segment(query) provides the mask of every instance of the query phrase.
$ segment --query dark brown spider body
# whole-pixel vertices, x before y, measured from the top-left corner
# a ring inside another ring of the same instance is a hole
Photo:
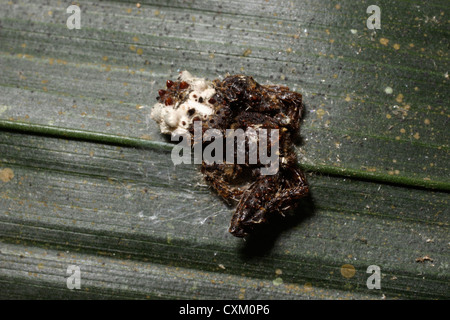
[[[201,120],[203,132],[209,129],[218,129],[225,137],[228,129],[278,129],[279,170],[273,175],[261,175],[261,170],[265,165],[261,163],[259,156],[256,163],[250,163],[248,152],[249,137],[246,138],[246,161],[242,164],[225,162],[208,164],[203,161],[201,170],[206,181],[229,204],[237,203],[236,210],[232,217],[229,230],[234,236],[243,237],[250,233],[259,225],[266,222],[270,215],[277,213],[283,215],[296,206],[301,198],[308,194],[309,190],[304,174],[297,166],[297,159],[292,148],[294,135],[298,134],[302,109],[302,97],[299,93],[291,92],[286,86],[268,85],[260,85],[252,77],[241,75],[228,76],[224,79],[207,82],[203,85],[199,79],[191,77],[189,73],[181,74],[177,81],[167,80],[167,89],[159,91],[159,104],[154,106],[155,111],[152,117],[160,124],[162,133],[187,132],[194,135],[193,121]],[[270,140],[267,140],[268,149],[270,150]],[[234,160],[237,160],[236,150]],[[185,113],[180,111],[186,109]]]

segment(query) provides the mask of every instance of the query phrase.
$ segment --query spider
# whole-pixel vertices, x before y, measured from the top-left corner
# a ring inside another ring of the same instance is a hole
[[[258,156],[257,161],[249,162],[249,152],[250,136],[245,137],[245,159],[244,163],[238,161],[215,163],[202,162],[201,170],[207,183],[230,205],[236,205],[236,209],[232,217],[229,232],[236,237],[244,237],[253,232],[258,226],[267,222],[271,215],[279,213],[283,216],[298,205],[300,199],[308,194],[309,188],[304,174],[298,167],[295,153],[292,148],[294,136],[298,133],[303,106],[301,94],[290,91],[288,87],[280,85],[260,85],[251,76],[241,75],[228,75],[222,80],[217,79],[212,81],[194,77],[188,71],[182,71],[176,81],[167,80],[165,89],[159,90],[158,102],[153,107],[151,117],[159,124],[162,134],[187,134],[193,139],[195,121],[201,121],[201,128],[203,132],[209,129],[215,129],[227,136],[227,129],[241,129],[246,132],[250,129],[278,130],[278,171],[273,175],[262,174],[263,169],[268,166]],[[237,151],[235,150],[233,160],[237,160]],[[209,144],[203,141],[202,148]],[[270,139],[269,146],[274,142]]]

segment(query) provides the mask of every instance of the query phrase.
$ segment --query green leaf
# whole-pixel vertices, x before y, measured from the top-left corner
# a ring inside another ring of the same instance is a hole
[[[381,30],[367,30],[367,2],[361,1],[153,1],[142,1],[140,9],[131,1],[81,1],[81,30],[68,30],[66,4],[56,1],[1,1],[0,19],[0,260],[0,280],[3,298],[211,298],[215,299],[398,298],[448,299],[449,149],[448,121],[449,9],[442,2],[386,1],[381,2]],[[148,115],[159,88],[183,70],[212,79],[231,73],[246,73],[258,81],[284,84],[303,95],[306,110],[300,134],[303,140],[296,146],[300,164],[307,172],[312,196],[304,200],[296,216],[275,222],[271,231],[242,241],[227,233],[232,211],[205,185],[196,165],[171,166],[170,158],[171,145]],[[82,271],[82,290],[67,290],[65,281],[69,264],[79,265]],[[367,269],[371,264],[381,267],[381,290],[366,288]],[[352,265],[356,273],[340,272],[344,265]]]

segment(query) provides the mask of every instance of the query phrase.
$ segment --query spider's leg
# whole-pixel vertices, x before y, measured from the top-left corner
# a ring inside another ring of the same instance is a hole
[[[270,176],[262,176],[255,181],[243,194],[241,199],[231,220],[231,224],[229,232],[238,237],[244,237],[259,225],[266,222],[269,215],[276,212],[282,215],[297,204],[298,200],[303,197],[310,191],[304,175],[300,169],[293,167],[287,167],[280,170],[276,175]]]
[[[240,201],[232,217],[229,232],[235,236],[240,237],[244,237],[258,225],[265,222],[267,217],[267,209],[266,205],[274,194],[275,190],[277,190],[277,183],[278,177],[274,176],[261,176],[244,192]]]
[[[283,174],[280,184],[282,187],[277,193],[275,197],[270,200],[269,207],[276,209],[275,211],[283,215],[290,209],[295,207],[298,203],[298,200],[306,196],[309,192],[309,187],[307,183],[306,178],[304,174],[299,168],[295,167],[289,167],[282,170]]]

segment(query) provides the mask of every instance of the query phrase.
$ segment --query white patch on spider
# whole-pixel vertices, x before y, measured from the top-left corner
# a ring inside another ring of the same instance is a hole
[[[287,125],[290,124],[291,120],[288,116],[284,116],[281,120],[281,122],[283,125]]]
[[[150,117],[159,124],[161,132],[164,134],[180,135],[188,133],[188,129],[192,123],[194,117],[198,117],[202,120],[207,119],[214,111],[213,107],[208,101],[216,92],[212,82],[205,79],[192,76],[188,71],[182,71],[179,76],[179,80],[184,81],[188,83],[190,92],[187,100],[181,104],[177,103],[167,106],[163,103],[157,103],[153,106]],[[188,110],[192,110],[193,108],[194,112],[191,111],[192,115],[188,115]],[[201,97],[204,102],[198,102]]]

